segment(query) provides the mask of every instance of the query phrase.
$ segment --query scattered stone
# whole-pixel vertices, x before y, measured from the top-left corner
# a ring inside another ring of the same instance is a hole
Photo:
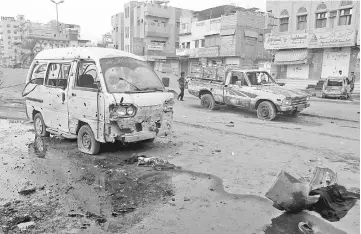
[[[36,191],[36,187],[35,186],[31,186],[29,185],[27,186],[26,186],[19,190],[18,193],[21,195],[28,195],[35,192]]]
[[[210,191],[214,191],[214,189],[212,188],[210,188]]]
[[[16,226],[22,231],[24,231],[30,228],[35,227],[35,222],[29,221],[31,222],[21,223]]]
[[[175,201],[175,198],[170,199],[173,201]]]
[[[216,152],[220,152],[222,151],[218,149],[216,150],[214,151]]]
[[[40,190],[44,190],[45,189],[45,185],[41,185],[41,187],[40,185],[38,189]]]
[[[190,201],[190,198],[186,197],[184,197],[184,201]]]
[[[70,213],[69,212],[68,217],[74,217],[72,218],[76,217],[81,218],[79,217],[84,217],[84,215],[83,214],[75,213]]]

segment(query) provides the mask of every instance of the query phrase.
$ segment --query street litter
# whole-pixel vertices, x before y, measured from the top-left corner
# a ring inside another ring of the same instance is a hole
[[[35,226],[35,223],[31,221],[32,222],[21,223],[16,226],[22,231],[26,231],[26,230]]]
[[[132,164],[137,163],[137,166],[151,167],[159,171],[159,170],[170,169],[176,169],[176,167],[175,165],[170,163],[165,159],[163,159],[155,157],[147,157],[146,155],[142,155],[134,154],[128,159],[124,161],[127,163]]]
[[[317,167],[313,173],[313,177],[309,182],[305,178],[297,179],[285,171],[281,171],[275,182],[265,196],[274,202],[273,206],[280,210],[288,212],[299,212],[305,209],[319,213],[324,218],[331,222],[338,221],[345,216],[350,209],[355,205],[356,201],[360,198],[359,193],[348,192],[345,187],[337,184],[337,174],[332,171],[331,169],[323,167]]]

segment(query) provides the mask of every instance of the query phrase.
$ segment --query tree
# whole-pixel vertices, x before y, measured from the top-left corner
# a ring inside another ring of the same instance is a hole
[[[42,50],[42,46],[43,40],[41,40],[37,38],[30,38],[28,39],[24,39],[21,44],[21,46],[23,50],[21,57],[22,65],[27,59],[30,63],[32,61],[38,52]],[[38,45],[40,48],[40,50],[38,50]]]

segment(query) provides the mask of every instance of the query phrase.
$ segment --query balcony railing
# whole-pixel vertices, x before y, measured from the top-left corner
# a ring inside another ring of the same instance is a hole
[[[169,11],[169,9],[163,6],[151,5],[149,5],[145,7],[144,12],[145,10],[144,15],[147,16],[151,16],[163,18],[170,18],[171,16],[171,11]]]

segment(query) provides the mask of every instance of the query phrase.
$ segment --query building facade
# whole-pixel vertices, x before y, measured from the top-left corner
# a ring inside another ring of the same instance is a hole
[[[251,11],[245,9],[241,9],[234,7],[232,11],[228,11],[230,6],[225,5],[223,8],[218,7],[218,14],[207,14],[210,19],[202,20],[206,17],[200,17],[198,13],[192,17],[184,17],[181,19],[180,38],[180,47],[177,51],[177,55],[181,56],[181,69],[188,73],[197,73],[201,64],[208,67],[234,65],[240,66],[245,65],[255,65],[270,58],[269,53],[264,50],[264,39],[266,31],[265,26],[266,13]]]
[[[114,48],[122,50],[124,50],[124,12],[123,14],[122,12],[112,16],[111,20],[112,30],[112,39],[114,46]]]
[[[168,1],[162,1],[142,2],[132,1],[124,4],[124,51],[133,53],[137,55],[142,56],[157,70],[170,72],[171,71],[175,74],[179,74],[179,64],[175,49],[179,47],[179,38],[180,16],[188,14],[192,11],[167,6]]]
[[[19,15],[15,17],[6,17],[2,16],[0,23],[0,62],[4,65],[12,65],[16,64],[19,59],[20,52],[16,45],[16,44],[21,42],[22,38],[22,33],[20,29],[25,22],[25,19],[23,15]]]
[[[269,1],[267,3],[267,10],[272,17],[272,32],[266,36],[265,44],[265,48],[274,54],[274,63],[277,68],[277,72],[276,77],[280,79],[304,79],[317,80],[326,78],[330,76],[337,76],[340,69],[344,75],[350,75],[350,71],[355,73],[358,80],[360,76],[359,65],[359,35],[360,5],[360,1],[333,1],[329,0],[323,1]]]

